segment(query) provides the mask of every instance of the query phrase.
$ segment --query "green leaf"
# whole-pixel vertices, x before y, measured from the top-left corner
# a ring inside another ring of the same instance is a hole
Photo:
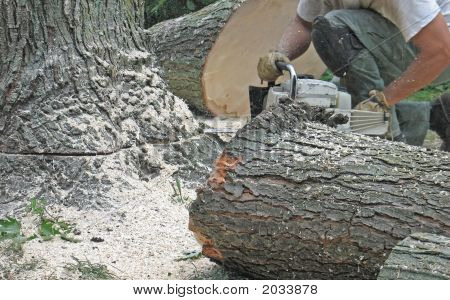
[[[43,216],[45,209],[46,202],[44,200],[32,199],[30,203],[30,208],[33,213],[41,217]]]
[[[73,229],[73,225],[63,221],[56,221],[48,219],[43,219],[39,229],[39,235],[46,241],[50,240],[54,237],[58,235],[64,240],[76,243],[81,241],[77,239],[70,236],[69,235]]]
[[[328,69],[325,71],[326,72],[321,75],[320,80],[327,81],[331,81],[333,77],[333,73]]]
[[[30,241],[36,239],[38,236],[35,234],[33,234],[33,235],[25,239],[26,241]]]
[[[0,219],[0,240],[8,239],[12,239],[17,237],[20,236],[21,225],[20,224],[16,219],[8,217],[8,218],[4,219]]]
[[[60,231],[57,225],[54,221],[46,219],[44,219],[41,224],[39,230],[39,232],[40,236],[44,238],[44,240],[47,240],[53,238],[55,235],[60,234]]]
[[[181,183],[179,179],[177,177],[176,182],[176,184],[178,189],[179,195],[182,196],[182,192]]]

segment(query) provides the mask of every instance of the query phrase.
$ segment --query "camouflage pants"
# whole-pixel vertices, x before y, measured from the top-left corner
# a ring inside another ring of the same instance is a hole
[[[370,10],[362,9],[360,10],[337,10],[329,12],[325,17],[335,26],[348,27],[353,31],[365,48],[361,51],[351,63],[345,75],[341,79],[341,83],[352,96],[353,106],[368,98],[369,90],[381,90],[402,74],[416,57],[417,51],[411,43],[406,43],[399,29],[391,22],[379,14]],[[413,145],[422,145],[429,126],[431,105],[427,102],[411,102],[404,99],[391,110],[392,120],[391,132],[393,137],[404,135],[407,143]],[[450,69],[446,70],[434,83],[442,83],[450,80]]]

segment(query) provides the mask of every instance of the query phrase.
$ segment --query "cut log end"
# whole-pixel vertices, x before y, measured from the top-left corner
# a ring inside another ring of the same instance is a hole
[[[207,58],[202,75],[204,103],[210,111],[217,115],[250,115],[250,109],[248,95],[248,86],[262,86],[256,70],[259,57],[263,56],[270,50],[275,50],[284,30],[295,15],[298,1],[274,0],[249,0],[242,4],[240,8],[236,10],[227,22],[217,39]],[[324,72],[325,68],[312,46],[309,51],[301,58],[294,62],[299,71],[319,76]]]
[[[225,116],[250,116],[250,110],[248,90],[249,86],[262,86],[256,70],[259,57],[263,56],[270,50],[276,49],[283,32],[292,18],[295,16],[298,0],[221,0],[195,13],[156,25],[150,29],[149,37],[164,70],[171,89],[175,94],[185,99],[196,112],[210,112],[216,115]],[[294,62],[298,72],[320,76],[326,68],[312,47],[303,56]],[[177,38],[183,36],[183,44]]]

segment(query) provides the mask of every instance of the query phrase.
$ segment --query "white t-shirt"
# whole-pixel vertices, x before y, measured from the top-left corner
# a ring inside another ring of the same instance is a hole
[[[324,15],[330,11],[338,9],[357,9],[364,8],[371,9],[379,13],[397,26],[402,33],[407,42],[418,33],[423,28],[427,25],[441,12],[446,19],[447,23],[450,29],[450,0],[358,0],[300,0],[298,5],[297,14],[304,20],[308,22],[312,22],[316,16]]]

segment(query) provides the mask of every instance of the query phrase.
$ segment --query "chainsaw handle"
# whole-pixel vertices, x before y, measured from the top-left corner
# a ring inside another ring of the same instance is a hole
[[[276,61],[275,64],[277,67],[279,71],[288,71],[289,73],[289,69],[288,66],[291,65],[287,63],[282,61]]]
[[[275,63],[279,71],[285,71],[289,72],[290,76],[291,83],[290,92],[290,96],[292,100],[296,100],[295,99],[297,95],[297,74],[292,64],[287,63],[280,61],[275,62]]]

